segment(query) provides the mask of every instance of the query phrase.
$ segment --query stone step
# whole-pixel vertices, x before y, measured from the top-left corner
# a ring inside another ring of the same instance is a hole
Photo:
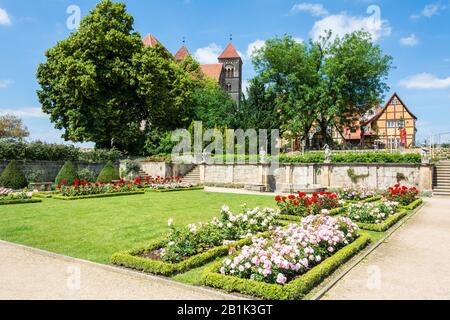
[[[450,197],[450,191],[448,192],[438,192],[434,191],[433,194],[433,196],[443,196]]]

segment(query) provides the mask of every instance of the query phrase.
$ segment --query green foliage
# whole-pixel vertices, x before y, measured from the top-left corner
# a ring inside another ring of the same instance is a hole
[[[106,160],[116,161],[123,157],[122,153],[116,149],[113,148],[109,150],[101,149],[95,149],[91,151],[83,151],[71,145],[59,144],[49,144],[38,141],[29,143],[27,143],[20,141],[0,141],[0,159],[7,160],[29,160],[52,161],[76,161],[99,162],[108,161]]]
[[[7,188],[14,189],[21,189],[27,187],[28,183],[25,176],[17,164],[16,160],[11,160],[1,174],[0,179],[0,186]]]
[[[62,181],[66,181],[65,185],[73,185],[75,180],[79,177],[77,177],[77,172],[76,168],[73,163],[74,162],[68,161],[66,161],[62,168],[60,170],[54,182],[58,185],[62,184]]]
[[[97,147],[109,149],[113,146],[122,151],[133,154],[141,152],[148,126],[142,130],[142,123],[155,124],[168,131],[186,125],[190,122],[192,90],[196,83],[190,74],[196,65],[178,65],[168,51],[159,45],[148,48],[143,45],[140,35],[133,30],[134,18],[126,12],[125,4],[102,0],[82,21],[78,30],[46,52],[46,61],[38,67],[37,78],[41,88],[37,93],[43,108],[57,128],[65,130],[63,137],[67,140],[79,142],[94,141]]]
[[[119,196],[140,195],[145,194],[145,191],[133,191],[131,192],[122,192],[112,193],[96,194],[77,196],[65,196],[57,194],[53,194],[52,193],[51,198],[61,200],[66,200],[70,201],[75,200],[89,199],[104,198],[115,197]]]
[[[26,126],[23,126],[22,119],[12,114],[7,114],[0,117],[0,139],[19,139],[24,138],[29,136],[29,132]]]
[[[24,199],[8,200],[4,200],[0,199],[0,206],[3,205],[10,205],[23,204],[38,203],[43,201],[40,199],[33,199],[29,198],[31,199]]]
[[[237,108],[235,103],[226,92],[221,89],[216,82],[210,80],[206,80],[203,86],[196,89],[193,94],[193,110],[194,114],[193,119],[197,121],[202,121],[205,128],[228,127],[233,127],[236,123],[236,116]]]
[[[383,152],[337,152],[332,154],[332,163],[391,163],[414,164],[420,164],[421,159],[419,154],[407,154]],[[308,152],[303,155],[297,155],[281,154],[278,160],[282,163],[323,163],[325,159],[323,152]]]
[[[98,182],[99,182],[103,181],[105,183],[109,183],[115,180],[120,180],[120,178],[119,169],[115,166],[113,164],[110,160],[104,167],[98,176],[97,181]]]
[[[264,47],[256,51],[253,57],[253,63],[258,75],[267,87],[272,89],[277,96],[276,103],[277,107],[281,112],[282,129],[291,136],[298,135],[301,140],[305,139],[313,126],[317,125],[325,136],[325,141],[331,143],[331,138],[326,128],[337,126],[350,125],[354,122],[351,116],[364,113],[379,103],[383,94],[388,88],[386,82],[392,59],[389,55],[384,55],[379,45],[374,44],[368,33],[356,32],[346,35],[342,38],[337,37],[333,38],[330,31],[317,41],[299,43],[289,36],[267,40]],[[341,117],[336,115],[346,115]]]
[[[352,168],[351,168],[347,170],[347,174],[349,178],[350,178],[352,182],[356,184],[360,179],[364,179],[369,177],[369,174],[360,174],[358,175],[356,174],[354,169]]]
[[[370,239],[367,235],[362,235],[352,243],[343,248],[304,274],[298,277],[285,285],[272,284],[230,276],[226,276],[218,273],[220,267],[222,262],[219,261],[206,268],[202,276],[203,283],[209,286],[231,292],[237,292],[271,300],[294,300],[301,299],[335,270],[364,248],[370,243]]]
[[[177,143],[172,141],[172,135],[170,131],[165,132],[161,132],[161,131],[157,129],[153,129],[149,131],[144,147],[145,153],[147,155],[161,155],[170,154]]]
[[[406,210],[400,210],[399,212],[393,215],[389,216],[386,220],[381,223],[377,224],[364,223],[356,222],[356,223],[361,229],[370,231],[381,232],[387,231],[389,229],[403,218],[408,214]]]
[[[80,180],[89,182],[93,182],[97,180],[97,174],[93,171],[87,168],[84,168],[79,170],[77,175]]]

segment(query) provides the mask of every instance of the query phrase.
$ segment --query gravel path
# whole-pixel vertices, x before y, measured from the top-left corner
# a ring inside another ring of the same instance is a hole
[[[111,299],[118,300],[123,299],[144,300],[161,299],[171,300],[184,299],[190,300],[231,299],[237,299],[235,297],[211,290],[184,285],[160,278],[146,275],[109,266],[97,264],[54,254],[6,242],[0,241],[0,299],[56,299],[60,300],[69,299]]]
[[[450,299],[450,198],[433,198],[428,200],[426,206],[399,229],[384,243],[370,255],[360,264],[352,270],[327,293],[322,299]]]

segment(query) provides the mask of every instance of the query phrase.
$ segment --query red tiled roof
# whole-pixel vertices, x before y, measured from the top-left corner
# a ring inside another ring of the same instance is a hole
[[[224,64],[219,63],[217,64],[201,64],[200,67],[201,73],[209,77],[218,81],[219,81],[222,73],[223,65]]]
[[[240,56],[233,44],[231,41],[227,46],[223,52],[219,57],[219,59],[236,58],[240,58]]]
[[[160,44],[160,43],[153,35],[149,34],[143,38],[143,42],[146,47],[152,47],[156,45],[156,44]]]
[[[174,57],[176,59],[174,60],[180,61],[184,60],[186,57],[190,55],[186,47],[183,45],[177,52]]]

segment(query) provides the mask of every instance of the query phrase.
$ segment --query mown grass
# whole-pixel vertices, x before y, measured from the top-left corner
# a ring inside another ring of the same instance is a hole
[[[209,193],[201,191],[182,191],[184,192],[152,193],[141,195],[95,199],[85,199],[70,202],[52,199],[43,199],[43,203],[0,206],[0,239],[22,244],[70,256],[101,263],[108,263],[111,256],[114,252],[120,251],[143,245],[162,236],[168,231],[167,222],[169,218],[173,218],[176,225],[183,225],[203,221],[207,221],[220,214],[220,209],[225,203],[233,210],[239,210],[242,204],[246,203],[250,207],[274,207],[273,197],[216,193]]]

